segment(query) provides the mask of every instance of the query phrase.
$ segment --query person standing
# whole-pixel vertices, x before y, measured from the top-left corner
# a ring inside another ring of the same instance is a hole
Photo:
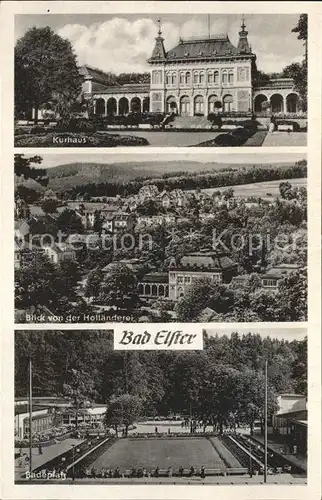
[[[189,477],[193,477],[193,476],[195,472],[195,470],[193,466],[191,464],[189,471]]]
[[[205,468],[202,464],[200,471],[200,476],[203,480],[206,476],[205,473]]]
[[[274,116],[275,115],[272,115],[270,120],[269,131],[271,133],[273,133],[276,128],[276,120]]]
[[[40,443],[38,446],[38,454],[41,455],[43,454],[42,447],[42,446]]]
[[[183,477],[184,471],[184,469],[182,465],[181,465],[179,469],[179,476],[182,477]]]

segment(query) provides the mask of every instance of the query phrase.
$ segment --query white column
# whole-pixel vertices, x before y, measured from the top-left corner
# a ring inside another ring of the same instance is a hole
[[[119,98],[116,98],[116,115],[119,115]]]
[[[107,116],[107,99],[104,99],[105,107],[104,112],[105,112],[104,116]]]
[[[207,118],[209,112],[208,107],[208,96],[207,94],[204,98],[204,114]]]

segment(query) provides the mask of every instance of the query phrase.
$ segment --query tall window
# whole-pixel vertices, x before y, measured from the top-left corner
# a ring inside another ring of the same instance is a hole
[[[219,84],[219,73],[220,72],[216,71],[214,73],[214,82],[215,84]]]
[[[224,84],[228,82],[227,81],[228,77],[227,72],[223,72],[222,75],[222,81]]]
[[[185,77],[185,84],[187,85],[191,85],[191,74],[190,72],[186,72]]]
[[[246,68],[239,68],[238,73],[238,80],[241,81],[246,81],[248,78],[247,72]]]
[[[176,85],[176,73],[172,73],[172,85]]]
[[[199,75],[199,82],[200,84],[204,84],[205,80],[205,76],[203,72],[202,71]]]
[[[171,82],[171,76],[168,72],[166,75],[166,83],[168,86]]]
[[[181,72],[180,75],[180,85],[184,85],[185,81],[185,74]]]
[[[196,72],[194,72],[194,76],[193,80],[194,84],[198,84],[199,82],[199,74]]]
[[[233,71],[230,71],[228,75],[228,81],[229,83],[233,83],[234,79],[234,76]]]
[[[161,70],[156,70],[152,71],[152,83],[155,84],[160,84],[162,81],[162,74]]]
[[[213,84],[214,82],[214,75],[211,71],[209,74],[208,72],[208,84]]]

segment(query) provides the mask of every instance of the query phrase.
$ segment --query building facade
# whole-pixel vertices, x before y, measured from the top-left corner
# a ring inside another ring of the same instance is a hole
[[[223,283],[229,283],[234,275],[236,275],[238,266],[228,257],[224,255],[220,255],[214,251],[198,251],[184,256],[178,264],[173,257],[169,265],[169,299],[176,301],[183,297],[194,283],[198,280],[203,279],[207,279],[219,285]]]
[[[125,115],[131,112],[149,112],[175,113],[182,116],[205,116],[216,110],[226,113],[235,112],[241,114],[262,111],[261,105],[265,101],[269,101],[272,113],[295,113],[299,111],[298,94],[294,89],[293,79],[288,78],[271,80],[263,86],[255,86],[256,62],[257,57],[248,41],[248,32],[244,20],[242,21],[237,47],[232,44],[227,34],[221,34],[185,39],[180,38],[178,44],[166,52],[160,24],[152,53],[148,61],[150,68],[150,83],[142,83],[122,85],[111,85],[110,76],[99,70],[86,65],[80,69],[84,79],[83,92],[85,97],[94,99],[94,112],[104,116],[111,115]]]

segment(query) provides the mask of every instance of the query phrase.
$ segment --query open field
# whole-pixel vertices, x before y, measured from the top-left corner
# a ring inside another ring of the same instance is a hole
[[[265,198],[269,199],[270,197],[279,196],[279,186],[281,182],[289,182],[293,187],[297,186],[298,187],[307,185],[307,178],[298,178],[296,179],[285,179],[285,181],[281,180],[263,182],[241,185],[229,186],[226,188],[219,188],[201,189],[208,194],[218,191],[222,191],[231,187],[234,191],[234,196],[244,197],[248,197],[252,196]],[[266,194],[270,192],[270,195]]]
[[[225,465],[219,456],[209,439],[201,438],[139,438],[126,438],[118,440],[115,444],[99,457],[91,466],[98,469],[104,468],[112,468],[118,466],[122,469],[140,468],[154,469],[155,467],[166,468],[170,466],[177,470],[182,465],[185,469],[192,465],[197,468],[203,465],[207,468],[225,468]]]

